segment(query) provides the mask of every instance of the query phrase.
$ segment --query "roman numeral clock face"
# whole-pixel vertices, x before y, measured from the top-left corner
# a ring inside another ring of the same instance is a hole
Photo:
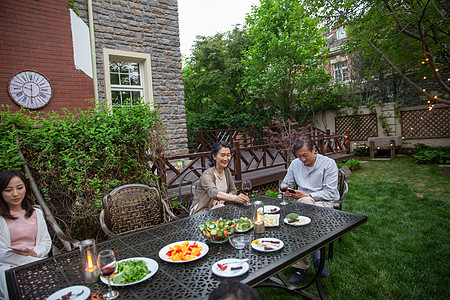
[[[8,90],[9,94],[13,101],[24,108],[33,109],[43,108],[50,100],[52,96],[52,88],[50,83],[45,76],[38,72],[29,70],[25,70],[17,73],[9,80]]]

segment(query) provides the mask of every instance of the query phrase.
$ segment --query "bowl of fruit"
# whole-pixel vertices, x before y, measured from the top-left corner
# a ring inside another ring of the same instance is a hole
[[[222,243],[228,241],[229,237],[235,233],[236,229],[236,223],[231,220],[226,220],[219,218],[220,219],[212,222],[207,220],[204,224],[199,225],[200,230],[207,240],[213,243]]]

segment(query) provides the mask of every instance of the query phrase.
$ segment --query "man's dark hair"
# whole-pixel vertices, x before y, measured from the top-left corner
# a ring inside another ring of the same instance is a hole
[[[210,167],[214,167],[216,164],[216,162],[213,156],[217,155],[217,154],[221,148],[225,147],[230,149],[230,153],[231,151],[231,147],[229,143],[224,141],[219,141],[214,144],[213,145],[211,149],[209,164]]]
[[[209,296],[208,300],[261,300],[260,296],[258,295],[256,291],[249,286],[240,282],[240,281],[233,279],[229,279],[223,281]]]
[[[311,151],[312,152],[315,146],[312,140],[307,136],[301,136],[299,139],[295,140],[294,144],[293,145],[293,150],[294,156],[296,153],[294,152],[299,149],[306,145],[307,149]]]

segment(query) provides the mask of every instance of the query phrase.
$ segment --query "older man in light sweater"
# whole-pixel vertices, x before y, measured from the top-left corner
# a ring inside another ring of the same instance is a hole
[[[338,169],[334,160],[315,152],[314,145],[310,138],[303,136],[295,141],[293,147],[293,152],[297,158],[290,165],[288,169],[287,174],[283,180],[290,188],[296,187],[295,192],[287,192],[285,195],[293,198],[300,202],[313,205],[332,208],[335,201],[339,201],[339,193],[337,188],[338,182]],[[295,271],[289,279],[291,283],[298,284],[305,279],[309,271],[309,255],[299,260],[293,264]],[[317,271],[320,261],[320,252],[316,251],[313,255],[314,265]],[[320,276],[325,277],[329,276],[330,272],[326,264]]]

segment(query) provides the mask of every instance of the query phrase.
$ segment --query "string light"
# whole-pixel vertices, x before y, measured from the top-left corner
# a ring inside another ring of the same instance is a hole
[[[435,69],[436,72],[440,71],[438,70],[440,69]]]
[[[422,64],[425,64],[425,61],[422,61]]]
[[[423,78],[424,80],[428,78],[426,77],[425,75]]]

